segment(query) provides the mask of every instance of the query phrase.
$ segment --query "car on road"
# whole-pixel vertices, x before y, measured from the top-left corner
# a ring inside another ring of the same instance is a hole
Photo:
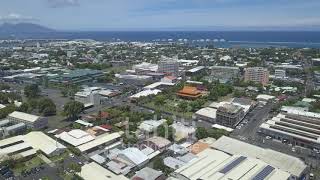
[[[68,155],[72,158],[76,157],[74,155],[74,154],[71,153]]]
[[[270,136],[266,136],[267,141],[268,140],[272,139],[272,137]]]
[[[296,151],[295,147],[292,147],[291,151],[292,149],[292,152],[296,152]]]

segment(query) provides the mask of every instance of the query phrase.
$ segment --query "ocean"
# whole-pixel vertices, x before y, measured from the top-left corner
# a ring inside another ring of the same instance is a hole
[[[91,39],[101,41],[122,41],[159,42],[168,42],[168,40],[175,42],[184,42],[196,45],[210,45],[214,44],[215,47],[271,47],[269,46],[278,47],[303,48],[320,48],[320,32],[310,31],[293,31],[289,32],[283,31],[157,31],[104,31],[95,32],[93,31],[86,32],[65,32],[21,34],[11,35],[9,39],[70,39],[68,40],[77,39]],[[0,36],[0,40],[5,38]]]

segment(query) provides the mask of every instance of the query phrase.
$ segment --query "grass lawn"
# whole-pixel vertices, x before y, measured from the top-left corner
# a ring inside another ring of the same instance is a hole
[[[45,163],[42,159],[37,156],[25,162],[17,164],[16,166],[13,170],[15,174],[19,174],[24,170],[29,170],[42,164],[46,164]]]
[[[193,112],[190,112],[190,107],[188,107],[187,112],[183,113],[178,111],[178,106],[180,103],[189,102],[186,100],[175,98],[172,100],[166,100],[164,104],[160,107],[161,106],[156,106],[152,101],[146,104],[145,105],[154,109],[157,109],[163,111],[169,112],[175,115],[183,117],[187,119],[191,119],[193,114]]]
[[[56,162],[61,161],[61,160],[66,158],[69,157],[70,152],[71,153],[67,148],[66,151],[60,155],[55,156],[50,158],[50,159],[52,162]]]

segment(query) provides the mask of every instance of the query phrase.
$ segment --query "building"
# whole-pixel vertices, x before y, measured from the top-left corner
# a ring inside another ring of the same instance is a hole
[[[192,137],[193,137],[193,134],[194,136],[196,130],[194,126],[193,125],[189,126],[187,126],[180,122],[178,122],[171,125],[171,126],[174,130],[174,137],[175,141],[179,141],[184,139],[188,139]]]
[[[266,103],[269,102],[270,102],[276,99],[276,97],[274,96],[269,95],[265,94],[260,94],[256,97],[257,101]]]
[[[155,151],[159,151],[161,152],[171,145],[171,142],[165,138],[157,136],[156,136],[149,138],[144,141],[143,144],[146,145],[146,146],[151,148]]]
[[[94,162],[92,162],[90,163],[85,165],[81,167],[81,172],[77,174],[85,180],[93,180],[91,179],[98,180],[130,180],[123,175],[117,175]]]
[[[220,66],[219,66],[212,66],[211,68],[210,66],[211,74],[209,77],[209,79],[210,81],[219,80],[219,82],[224,83],[232,81],[239,77],[240,73],[240,71],[239,67]]]
[[[228,127],[233,128],[242,120],[244,116],[244,112],[242,107],[236,105],[230,104],[224,104],[217,109],[216,116],[216,123],[220,125]]]
[[[167,75],[176,76],[176,78],[179,74],[179,62],[177,60],[169,58],[162,58],[162,59],[158,64],[158,71],[159,73],[163,73]]]
[[[206,68],[204,66],[197,66],[197,67],[190,69],[186,71],[186,76],[191,76],[189,77],[194,76],[204,73],[206,70]]]
[[[69,144],[75,147],[86,143],[95,139],[95,137],[90,134],[89,133],[79,129],[74,129],[68,132],[63,132],[59,134],[55,135],[56,137]]]
[[[297,109],[287,109],[288,113],[280,113],[276,116],[261,125],[260,128],[261,133],[274,138],[281,141],[286,141],[294,146],[298,146],[311,149],[320,149],[320,129],[319,131],[320,114],[307,112]]]
[[[82,69],[79,69],[71,71],[70,72],[59,75],[54,76],[49,78],[49,82],[59,84],[80,84],[86,82],[92,82],[98,79],[99,78],[104,76],[104,74],[103,72],[99,70]]]
[[[276,69],[275,72],[274,77],[277,79],[282,79],[286,78],[286,70],[280,69]]]
[[[195,87],[189,86],[184,86],[184,88],[176,93],[179,97],[193,100],[198,98],[202,96],[202,92]]]
[[[120,152],[117,157],[117,160],[119,160],[128,165],[132,166],[133,167],[137,167],[135,166],[141,167],[145,165],[149,160],[147,155],[146,155],[138,149],[133,147],[132,147],[125,149]]]
[[[47,127],[48,121],[49,120],[45,117],[42,117],[34,115],[21,112],[15,111],[13,112],[7,116],[7,118],[10,122],[15,123],[22,123],[26,124],[27,128],[36,129],[41,129]]]
[[[122,82],[127,84],[131,84],[142,85],[152,82],[153,82],[153,78],[152,76],[142,75],[136,75],[126,74],[120,75],[122,74],[116,74],[115,77],[117,78]]]
[[[81,145],[77,147],[82,153],[89,153],[94,151],[100,148],[100,147],[104,147],[104,149],[107,145],[107,147],[114,146],[112,147],[120,146],[122,143],[122,139],[121,137],[123,133],[121,132],[117,132],[109,134],[107,133],[106,133],[102,135],[98,136],[93,140]]]
[[[195,113],[195,116],[197,120],[202,120],[214,123],[216,122],[216,115],[217,109],[209,107],[205,107],[207,108],[203,108],[199,110]]]
[[[156,131],[159,126],[166,122],[166,120],[164,119],[160,120],[148,120],[144,121],[139,125],[138,129],[144,132],[149,133]]]
[[[164,174],[163,173],[163,172],[155,170],[151,168],[147,167],[146,167],[136,172],[136,174],[130,179],[133,180],[165,180],[166,178]]]
[[[197,154],[198,158],[188,163],[176,170],[173,174],[177,179],[195,180],[202,179],[214,180],[219,179],[233,179],[244,180],[251,179],[256,180],[260,179],[279,180],[286,180],[291,178],[291,174],[277,167],[275,167],[266,162],[254,157],[246,156],[242,154],[230,154],[222,151],[209,148]]]
[[[296,157],[292,156],[279,152],[266,148],[259,147],[239,140],[234,139],[229,137],[223,136],[211,145],[211,148],[218,150],[222,152],[230,154],[234,156],[244,156],[244,157],[257,159],[265,163],[265,167],[269,165],[274,168],[270,168],[270,173],[266,173],[266,175],[273,175],[278,173],[274,172],[277,170],[285,172],[289,174],[289,175],[286,179],[290,178],[295,179],[303,178],[307,172],[307,166],[304,161]],[[255,166],[255,164],[251,164],[251,165],[244,163],[247,166],[243,166],[242,170],[246,170],[247,168]],[[253,176],[259,174],[263,168],[253,174]],[[278,180],[285,178],[268,178]],[[237,179],[236,177],[232,179]],[[247,173],[250,174],[252,173]]]
[[[39,149],[42,152],[47,156],[51,157],[63,153],[66,148],[66,147],[59,143],[55,140],[53,139],[41,132],[35,131],[34,131],[25,135],[21,135],[1,140],[0,143],[0,156],[9,156],[13,157],[22,158],[32,156],[36,154]]]
[[[85,109],[87,107],[93,106],[97,101],[98,97],[97,98],[98,90],[93,90],[85,89],[82,91],[77,92],[74,96],[74,100],[83,104],[84,104]]]
[[[245,82],[253,82],[261,84],[264,86],[268,84],[269,82],[269,72],[266,68],[260,67],[250,67],[245,69],[245,73],[244,78]]]
[[[135,72],[135,74],[140,75],[146,75],[150,73],[154,73],[158,71],[158,66],[157,64],[153,64],[145,62],[143,62],[143,63],[135,65],[133,65],[132,70],[136,71]]]

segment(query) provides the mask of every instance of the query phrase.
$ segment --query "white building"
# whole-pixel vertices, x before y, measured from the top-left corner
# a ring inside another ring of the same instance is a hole
[[[164,56],[160,62],[159,61],[158,67],[158,71],[159,73],[163,73],[167,75],[176,76],[176,78],[179,74],[179,63],[176,59],[168,58],[164,58]]]
[[[286,76],[286,70],[280,69],[276,69],[275,71],[275,75],[274,75],[276,79],[284,79]]]
[[[274,170],[279,170],[280,172],[284,172],[288,173],[291,177],[295,178],[299,178],[304,176],[307,169],[307,165],[300,159],[296,157],[272,150],[267,148],[263,148],[243,142],[229,137],[223,136],[211,145],[212,148],[235,156],[244,156],[244,157],[257,159],[261,161],[266,165],[273,167],[274,169],[267,174],[268,175],[272,175],[276,174]],[[246,168],[256,166],[253,164],[241,163],[240,166],[244,165],[243,168],[239,168],[243,173]],[[256,173],[250,175],[256,175],[261,172],[265,168],[259,169]],[[288,178],[276,178],[272,178],[269,176],[265,176],[275,180],[286,179]],[[237,179],[236,177],[232,179]],[[235,168],[239,166],[235,166]]]
[[[149,160],[147,155],[146,155],[138,149],[136,148],[131,147],[126,149],[125,149],[120,152],[117,157],[117,159],[125,163],[126,164],[131,166],[134,167],[136,166],[141,167],[146,164]]]
[[[85,180],[123,180],[129,180],[129,179],[122,175],[117,175],[101,166],[99,164],[92,162],[83,166],[82,165],[81,171],[78,175],[84,179]]]
[[[13,112],[7,116],[7,118],[9,121],[17,124],[18,123],[25,123],[28,128],[37,129],[41,129],[46,127],[48,123],[48,119],[46,117],[42,117],[34,115],[21,112],[15,111]]]
[[[35,131],[34,131],[25,135],[21,135],[1,140],[0,143],[0,157],[11,155],[9,156],[14,157],[21,158],[30,156],[36,154],[37,150],[39,150],[45,154],[47,156],[54,156],[63,153],[66,148],[66,147],[59,143],[55,140],[53,139],[41,132]]]
[[[237,179],[241,180],[252,179],[287,180],[291,175],[285,171],[272,166],[269,164],[253,157],[249,157],[239,154],[231,155],[225,152],[208,148],[198,154],[198,158],[195,159],[184,165],[175,171],[176,175],[176,178],[181,179],[185,177],[190,180],[207,179],[213,180],[220,179]]]
[[[138,128],[140,128],[138,129],[144,132],[150,133],[155,131],[159,126],[166,122],[166,120],[164,119],[160,119],[162,120],[148,120],[144,121],[140,124]]]
[[[290,108],[286,108],[287,113],[281,113],[264,123],[260,127],[260,131],[264,134],[272,137],[281,141],[286,141],[294,146],[298,146],[311,149],[320,149],[320,132],[319,128],[320,114],[316,113],[308,112],[302,110]]]

